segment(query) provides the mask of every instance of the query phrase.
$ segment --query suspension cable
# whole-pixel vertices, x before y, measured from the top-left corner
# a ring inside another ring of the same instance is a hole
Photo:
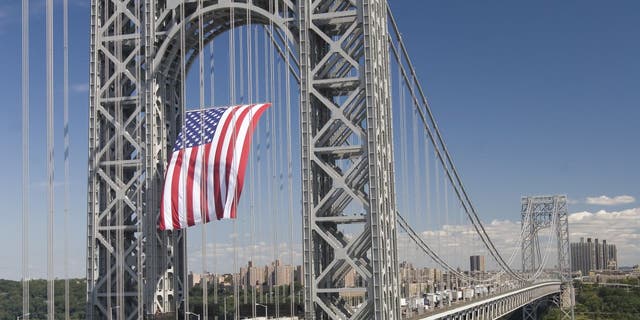
[[[186,147],[186,139],[187,139],[185,131],[186,121],[186,51],[186,30],[187,25],[185,17],[186,6],[183,2],[180,12],[180,22],[182,25],[180,29],[180,99],[181,97],[180,108],[181,121],[180,125],[181,129],[182,139],[181,143],[182,147]],[[187,318],[189,310],[188,270],[188,261],[186,253],[188,249],[187,246],[187,227],[179,232],[182,237],[182,248],[183,252],[182,263],[183,264],[182,271],[183,272],[182,287],[183,317]],[[181,169],[182,170],[181,177],[186,177],[186,166],[182,166]],[[183,194],[186,194],[186,183],[181,183],[183,190]],[[176,315],[178,312],[176,309]]]
[[[290,64],[289,53],[285,57],[285,67],[287,68],[285,72],[285,92],[286,124],[287,148],[287,174],[289,226],[289,243],[290,249],[289,256],[290,268],[294,268],[293,225],[293,197],[292,174],[293,167],[292,158],[292,136],[293,134],[291,126],[291,103]],[[290,301],[290,317],[294,318],[295,279],[293,270],[290,271],[290,283],[289,287]],[[283,9],[285,13],[285,29],[288,29],[289,23],[289,9],[285,6]],[[289,51],[289,43],[287,39],[284,40],[287,53]]]
[[[209,43],[210,58],[209,65],[210,97],[210,105],[213,106],[215,105],[215,86],[214,45],[214,40],[213,37]],[[218,305],[218,276],[216,272],[217,270],[217,241],[213,240],[213,268],[212,273],[214,277],[213,282],[213,301],[214,305]],[[216,235],[215,228],[215,222],[211,226],[213,235]]]
[[[29,241],[29,208],[30,170],[29,139],[30,124],[29,105],[29,0],[22,0],[22,59],[21,63],[22,71],[22,85],[21,89],[22,97],[22,315],[24,319],[28,320],[30,315],[29,308]]]
[[[136,280],[137,284],[136,288],[137,302],[138,300],[137,309],[138,317],[145,317],[146,310],[146,304],[140,302],[144,301],[144,287],[143,254],[143,237],[142,206],[136,205],[136,222],[135,226],[137,235],[136,240],[137,251],[136,260]],[[140,113],[145,111],[144,103],[146,102],[146,93],[143,89],[142,78],[142,67],[141,69],[142,59],[137,59],[135,65],[135,70],[136,88],[138,88],[137,101],[137,105]],[[138,117],[136,125],[136,141],[141,141],[144,139],[142,135],[143,125],[145,117]],[[142,36],[145,32],[141,23],[136,23],[136,33],[141,36],[136,37],[136,48],[143,48]],[[136,197],[137,203],[143,203],[143,192],[137,192]],[[141,17],[141,6],[137,5],[135,11],[135,17]],[[138,148],[138,158],[142,159],[143,150]],[[141,161],[137,170],[142,170],[143,163]],[[150,126],[150,124],[145,122],[145,125]]]
[[[408,66],[411,73],[412,82],[414,83],[421,98],[422,105],[426,112],[431,126],[428,125],[427,119],[422,109],[419,109],[422,120],[436,150],[439,158],[447,174],[447,176],[455,190],[458,198],[463,204],[465,211],[473,223],[474,227],[491,254],[501,267],[505,269],[512,276],[520,280],[524,280],[521,276],[514,272],[506,263],[487,234],[469,197],[451,159],[450,155],[439,130],[432,113],[425,95],[417,78],[417,75],[408,54],[395,20],[389,8],[387,12],[403,56]],[[391,45],[392,50],[397,60],[400,61],[400,57],[395,47]],[[405,80],[409,82],[409,79],[404,71]],[[388,38],[389,42],[392,42],[391,37]],[[414,100],[418,99],[414,95]],[[441,146],[442,152],[440,150]]]
[[[249,261],[251,261],[251,265],[247,269],[247,279],[245,282],[246,287],[245,292],[249,289],[251,290],[251,310],[252,318],[256,318],[256,291],[255,284],[251,280],[252,270],[254,262],[255,246],[255,213],[254,209],[255,195],[255,187],[252,183],[250,190],[250,202],[249,206],[250,216],[250,233],[249,231],[250,240]],[[250,10],[246,10],[247,30],[246,44],[247,50],[247,63],[248,81],[247,79],[248,90],[247,94],[248,98],[248,103],[254,103],[253,88],[253,66],[252,62],[253,58],[252,33],[252,17]],[[255,166],[253,157],[249,157],[249,161],[251,181],[254,181],[255,177]],[[253,119],[253,109],[250,109],[250,118]]]
[[[408,196],[409,190],[407,169],[409,168],[407,161],[407,143],[405,134],[401,134],[400,139],[400,147],[401,152],[400,156],[401,170],[400,175],[402,183],[402,188],[401,192],[402,194],[401,201],[403,208],[403,210],[408,211]],[[407,129],[406,122],[406,104],[405,89],[403,84],[401,81],[401,75],[398,71],[399,92],[399,108],[400,112],[399,119],[400,129],[403,130]],[[404,242],[401,247],[405,260],[408,255],[408,250],[409,242]]]
[[[210,221],[207,213],[201,217],[202,224],[201,228],[202,272],[201,282],[202,296],[202,302],[203,306],[202,311],[202,316],[204,320],[208,320],[208,279],[206,269],[207,271],[207,234],[205,224]],[[204,45],[203,4],[203,0],[198,0],[198,37],[199,81],[199,104],[202,109],[205,103],[205,94],[204,85],[205,80],[204,71]],[[200,130],[201,134],[200,141],[204,142],[204,117],[205,111],[200,111]],[[201,185],[206,185],[206,176],[202,175],[201,178]],[[201,214],[207,211],[201,208]]]
[[[271,127],[270,131],[271,137],[271,151],[272,155],[271,160],[271,176],[272,190],[277,190],[276,175],[277,170],[276,167],[277,160],[276,139],[276,112],[273,112],[271,118]],[[272,235],[274,274],[274,279],[270,289],[270,293],[271,301],[276,303],[277,306],[276,285],[278,280],[277,269],[277,232],[275,223],[272,223],[273,235]],[[269,49],[269,56],[270,95],[270,99],[276,105],[276,90],[275,86],[276,82],[275,76],[274,49],[274,44],[270,42]],[[271,197],[272,213],[273,216],[272,221],[277,221],[277,201],[276,194],[274,191]],[[275,14],[274,0],[269,0],[269,12]],[[273,32],[274,25],[272,20],[269,21],[269,30]],[[278,315],[278,311],[276,306],[276,318]],[[271,290],[274,290],[273,295],[271,295]]]
[[[491,241],[486,232],[466,194],[461,184],[454,183],[460,180],[455,171],[455,167],[448,166],[451,162],[446,147],[441,151],[436,142],[436,134],[441,141],[441,136],[438,130],[431,131],[431,127],[427,124],[427,119],[422,109],[418,109],[425,128],[434,148],[434,152],[442,165],[446,175],[452,186],[466,213],[473,225],[475,230],[480,236],[482,241],[489,250],[489,252],[499,265],[509,273],[513,277],[519,280],[525,280],[521,276],[516,273],[508,266]],[[400,57],[394,45],[389,45],[397,61],[401,65]],[[410,82],[403,65],[401,66],[403,77],[405,81]],[[432,121],[434,121],[428,105],[422,104],[428,112]],[[418,102],[414,92],[411,92],[413,100]],[[417,82],[416,86],[421,92],[421,88]],[[409,64],[410,69],[413,70],[412,65]],[[446,162],[444,156],[447,156],[448,160]],[[388,42],[392,43],[390,37]],[[442,143],[439,145],[442,147]]]
[[[419,139],[417,127],[418,127],[417,118],[415,115],[412,118],[412,132],[413,148],[412,152],[413,156],[413,168],[419,168],[419,146],[418,139]],[[419,213],[418,214],[419,207],[420,197],[414,196],[413,211],[412,209],[414,221],[418,221]],[[413,186],[414,190],[421,190],[421,185],[419,177],[419,174],[415,173],[413,175]],[[418,248],[414,246],[415,253],[417,257],[417,252]]]
[[[64,151],[64,239],[64,275],[65,279],[64,284],[64,316],[65,320],[69,320],[69,279],[68,266],[69,262],[68,253],[68,229],[69,207],[69,120],[68,116],[69,102],[69,90],[68,53],[68,0],[64,0],[63,3],[63,119]]]
[[[235,105],[236,101],[235,74],[236,70],[235,59],[236,50],[235,49],[235,11],[232,6],[230,9],[230,21],[229,42],[229,56],[230,64],[229,68],[230,90],[230,96],[231,104]],[[238,228],[236,219],[233,219],[232,223],[233,227],[233,283],[234,299],[233,297],[234,305],[234,318],[239,320],[239,285],[238,260]],[[236,120],[236,115],[234,112],[232,122],[235,126]],[[232,139],[235,139],[235,128],[232,128],[234,134]]]
[[[47,96],[46,100],[47,107],[46,120],[47,124],[46,137],[47,157],[48,189],[48,200],[47,243],[48,247],[47,256],[47,310],[49,320],[54,320],[55,315],[54,294],[54,248],[53,244],[54,240],[54,162],[54,101],[53,56],[54,55],[53,48],[53,0],[47,0],[46,5],[46,90]]]

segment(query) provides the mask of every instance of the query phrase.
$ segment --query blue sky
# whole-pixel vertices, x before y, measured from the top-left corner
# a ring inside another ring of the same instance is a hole
[[[636,1],[576,1],[497,2],[485,3],[462,1],[391,1],[391,6],[441,129],[466,186],[485,221],[500,220],[518,221],[520,195],[563,193],[569,195],[576,225],[594,219],[593,226],[603,222],[597,217],[628,216],[633,228],[615,241],[627,244],[625,264],[640,263],[640,255],[631,243],[640,233],[640,213],[636,199],[640,199],[638,161],[640,157],[638,121],[640,117],[640,42],[640,4]],[[0,160],[4,169],[0,192],[5,208],[3,215],[6,227],[0,238],[3,243],[15,243],[0,252],[0,278],[19,279],[21,123],[20,86],[20,1],[4,1],[0,6],[0,59],[3,72],[0,78],[0,93],[3,103],[0,130],[5,138],[1,144],[7,155]],[[88,1],[72,1],[70,28],[71,192],[71,274],[84,277],[84,260],[86,213],[86,161],[87,149],[89,8]],[[32,227],[31,246],[34,278],[44,276],[46,215],[44,145],[44,4],[33,1],[31,20],[31,191]],[[56,181],[62,182],[62,33],[56,31]],[[62,228],[62,187],[57,187],[57,227]],[[56,1],[56,25],[61,32],[61,1]],[[56,251],[62,253],[62,235],[57,234]],[[599,229],[594,229],[602,238],[615,236]],[[588,224],[579,228],[586,233],[591,230]],[[603,195],[611,199],[591,199]]]

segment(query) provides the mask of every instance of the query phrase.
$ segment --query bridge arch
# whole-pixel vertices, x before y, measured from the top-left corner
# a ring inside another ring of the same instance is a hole
[[[199,32],[198,18],[202,15],[203,23],[203,41],[205,46],[218,36],[232,29],[251,24],[269,25],[273,24],[274,28],[283,31],[285,38],[281,41],[290,41],[289,50],[297,49],[298,37],[297,27],[294,23],[285,21],[293,18],[285,18],[278,10],[290,17],[294,17],[294,9],[290,3],[282,2],[274,8],[270,8],[269,1],[257,1],[252,4],[235,2],[210,3],[202,8],[197,8],[197,2],[186,3],[184,7],[185,13],[185,19],[175,24],[165,31],[166,36],[162,42],[158,44],[158,48],[155,53],[153,63],[153,69],[158,73],[165,75],[179,75],[180,51],[180,38],[182,29],[185,29],[186,44],[185,49],[185,58],[187,71],[199,54],[199,49],[197,41]],[[175,8],[172,13],[178,15],[181,8]],[[249,13],[251,21],[247,20],[247,10]],[[233,14],[233,24],[230,22]]]

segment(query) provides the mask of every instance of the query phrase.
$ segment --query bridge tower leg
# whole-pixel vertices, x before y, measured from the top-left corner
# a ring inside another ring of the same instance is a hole
[[[160,8],[156,1],[91,0],[89,136],[87,271],[87,319],[140,319],[147,313],[175,311],[183,288],[182,276],[185,272],[183,261],[186,241],[183,232],[158,232],[156,228],[160,188],[167,156],[167,142],[172,138],[166,128],[174,128],[175,124],[167,110],[179,110],[179,99],[162,102],[158,94],[166,90],[153,71],[153,64],[156,39],[154,34],[156,14]],[[174,83],[171,95],[180,96],[179,86]]]
[[[308,1],[298,1],[300,35],[299,40],[301,80],[301,122],[303,217],[303,264],[305,276],[305,319],[399,319],[395,216],[395,198],[393,164],[393,148],[387,20],[387,4],[385,0],[339,1]],[[347,289],[344,285],[345,276],[353,270],[361,280],[359,287]],[[343,297],[347,295],[361,295],[364,301],[359,307],[346,304]]]
[[[542,229],[555,226],[554,233],[557,239],[557,271],[562,283],[558,304],[563,315],[563,319],[573,319],[574,293],[571,275],[570,253],[567,199],[566,195],[556,195],[552,196],[535,196],[523,197],[521,201],[522,235],[522,271],[532,277],[542,262],[541,251],[537,233]],[[523,319],[537,319],[537,302],[523,307]]]

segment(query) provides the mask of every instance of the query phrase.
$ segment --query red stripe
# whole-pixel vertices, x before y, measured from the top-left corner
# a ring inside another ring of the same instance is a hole
[[[208,170],[209,156],[211,147],[211,143],[206,143],[204,147],[203,155],[204,159],[201,163],[202,163],[201,188],[201,209],[202,219],[203,223],[207,223],[211,220],[209,217],[211,213],[208,212]]]
[[[229,190],[229,177],[231,170],[233,159],[235,155],[235,146],[237,141],[238,133],[245,118],[250,112],[251,108],[256,105],[251,105],[243,110],[242,112],[235,122],[230,143],[228,147],[225,171],[226,182],[227,190]],[[231,218],[235,218],[235,211],[233,206],[238,198],[237,190],[232,200],[232,204],[230,216]]]
[[[184,152],[184,149],[180,149],[178,153],[176,161],[173,172],[171,174],[173,175],[172,180],[171,193],[172,221],[174,229],[179,229],[181,228],[179,220],[179,180]]]
[[[231,217],[236,219],[236,211],[237,203],[240,198],[242,192],[244,179],[246,170],[246,165],[249,156],[252,137],[252,135],[259,119],[264,112],[271,104],[266,104],[261,107],[254,113],[249,125],[243,145],[243,148],[241,154],[241,158],[238,169],[238,177],[236,193],[232,204],[232,208]]]
[[[232,120],[234,115],[237,110],[237,107],[233,107],[228,110],[229,114],[225,120],[217,143],[215,156],[214,159],[214,194],[216,215],[218,220],[223,219],[223,211],[224,207],[220,187],[220,170],[218,169],[220,164],[220,158],[223,144],[226,132]]]
[[[187,221],[187,225],[191,226],[195,225],[194,218],[193,202],[194,190],[195,192],[194,183],[194,177],[195,165],[197,157],[198,146],[192,148],[187,169],[186,194],[186,207],[187,211],[186,213]]]

